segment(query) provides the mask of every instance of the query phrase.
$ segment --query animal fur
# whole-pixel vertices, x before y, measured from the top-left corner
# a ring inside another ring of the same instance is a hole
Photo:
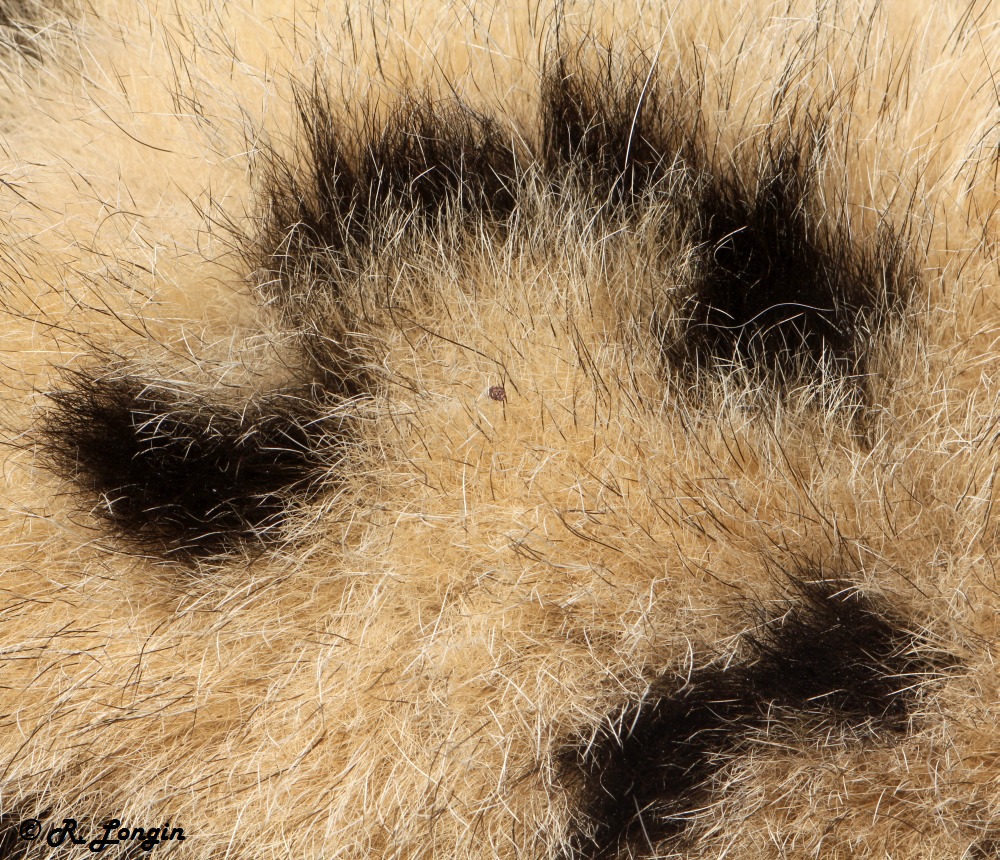
[[[116,857],[226,858],[579,858],[864,858],[986,860],[1000,853],[997,520],[1000,258],[1000,14],[989,0],[639,5],[306,4],[277,0],[21,3],[0,4],[4,237],[0,257],[4,477],[0,587],[0,859],[91,855],[87,844],[45,844],[68,817],[89,842],[126,829]]]

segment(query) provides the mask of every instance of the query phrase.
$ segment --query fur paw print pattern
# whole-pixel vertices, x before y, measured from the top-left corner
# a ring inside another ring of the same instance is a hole
[[[181,859],[615,860],[656,858],[988,860],[1000,844],[997,519],[1000,267],[999,9],[984,0],[920,7],[908,2],[601,5],[413,4],[351,0],[340,6],[267,0],[33,3],[0,1],[3,238],[0,253],[4,552],[0,558],[0,860],[160,853]]]

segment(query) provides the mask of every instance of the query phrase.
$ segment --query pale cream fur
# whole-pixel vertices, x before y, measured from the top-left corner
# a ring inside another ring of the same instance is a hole
[[[0,805],[5,813],[26,801],[84,821],[183,826],[188,840],[170,847],[177,858],[507,858],[552,856],[565,836],[571,801],[553,775],[553,748],[647,686],[651,676],[725,654],[748,624],[743,602],[777,600],[776,572],[803,561],[856,572],[859,586],[887,597],[962,667],[929,685],[910,733],[896,743],[862,746],[836,736],[759,748],[732,770],[684,857],[982,859],[1000,837],[997,470],[1000,105],[1000,15],[990,2],[762,3],[587,4],[559,10],[566,38],[645,49],[668,69],[697,60],[705,72],[705,121],[725,152],[752,145],[779,90],[830,100],[843,139],[826,172],[830,201],[843,197],[859,237],[872,227],[871,210],[912,211],[923,286],[883,363],[876,407],[860,440],[847,402],[817,411],[807,391],[770,410],[737,384],[719,383],[701,404],[671,395],[640,311],[684,261],[651,262],[643,235],[608,235],[540,190],[534,237],[427,241],[393,283],[407,315],[382,314],[367,331],[385,388],[360,408],[366,422],[335,491],[302,507],[285,540],[258,558],[192,566],[121,553],[60,479],[41,468],[31,433],[61,372],[106,349],[161,376],[257,391],[279,377],[291,336],[250,294],[253,280],[224,224],[252,225],[259,202],[253,169],[268,150],[295,151],[292,86],[321,72],[351,110],[419,85],[460,96],[529,134],[557,12],[549,6],[254,2],[109,2],[52,12],[40,60],[5,60],[3,137],[2,360],[5,448],[0,586]]]

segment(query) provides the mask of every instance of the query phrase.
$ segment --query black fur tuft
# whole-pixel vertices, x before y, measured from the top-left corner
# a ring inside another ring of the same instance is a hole
[[[800,120],[796,134],[771,134],[743,165],[718,166],[698,176],[684,205],[693,248],[691,276],[670,332],[662,330],[665,361],[691,380],[704,371],[717,373],[740,367],[755,377],[782,386],[831,378],[864,379],[870,352],[877,346],[890,318],[902,309],[915,290],[918,276],[908,257],[906,239],[885,220],[872,242],[853,238],[845,221],[830,214],[821,200],[818,164],[824,130],[819,120]]]
[[[715,375],[737,368],[781,386],[830,378],[863,378],[869,357],[891,316],[904,307],[919,280],[904,236],[884,219],[873,242],[854,239],[842,213],[832,213],[822,198],[820,160],[826,153],[828,131],[822,106],[816,116],[797,115],[754,136],[760,141],[747,154],[725,161],[708,141],[700,105],[702,84],[697,74],[692,85],[677,76],[669,87],[662,81],[655,62],[642,56],[617,66],[610,52],[597,71],[561,56],[543,76],[541,159],[548,173],[563,182],[567,173],[601,205],[664,203],[680,216],[680,230],[691,247],[691,270],[680,296],[667,311],[669,323],[656,322],[666,363],[694,383],[704,371]]]
[[[262,276],[261,292],[265,300],[279,311],[290,326],[303,334],[302,346],[313,377],[331,394],[351,398],[371,391],[375,380],[360,357],[375,340],[366,336],[384,303],[380,296],[373,308],[357,286],[372,279],[371,263],[378,268],[404,256],[408,237],[425,229],[437,240],[458,225],[458,235],[501,227],[514,210],[523,184],[513,138],[494,118],[475,111],[457,99],[438,101],[417,94],[406,97],[381,120],[376,110],[350,122],[341,122],[324,87],[318,84],[295,93],[302,138],[291,160],[272,151],[259,172],[263,210],[259,233],[246,243],[248,260]]]
[[[518,194],[518,158],[511,138],[494,118],[474,111],[459,100],[435,101],[426,96],[410,96],[397,105],[382,124],[374,115],[364,119],[358,131],[338,120],[327,93],[318,83],[310,90],[298,90],[296,100],[303,138],[295,167],[276,155],[271,159],[265,179],[266,214],[260,263],[271,272],[299,271],[304,260],[312,270],[317,255],[331,255],[339,264],[344,254],[375,250],[399,229],[400,221],[423,222],[457,210],[470,225],[504,218],[514,210]]]
[[[936,670],[927,657],[917,654],[917,638],[890,610],[871,597],[857,592],[849,584],[826,581],[795,581],[798,600],[785,613],[764,626],[761,633],[745,637],[752,656],[745,670],[757,697],[770,708],[777,705],[797,714],[812,714],[851,726],[866,722],[881,730],[900,731],[906,728],[914,684],[921,677]]]
[[[256,397],[242,408],[218,404],[205,395],[191,396],[173,388],[130,375],[103,375],[77,371],[73,376],[71,389],[50,394],[55,405],[49,412],[41,438],[55,472],[75,479],[87,494],[97,499],[95,511],[125,543],[148,552],[186,556],[224,551],[275,535],[293,499],[312,496],[331,464],[331,453],[346,431],[342,420],[329,419],[313,401],[290,393]]]
[[[694,814],[713,800],[713,779],[733,757],[749,751],[762,733],[791,720],[826,732],[831,725],[847,730],[887,733],[905,730],[920,680],[937,671],[935,663],[917,654],[918,638],[875,599],[850,590],[844,583],[797,582],[797,598],[782,615],[763,624],[756,634],[744,638],[744,659],[698,669],[682,680],[674,676],[655,680],[643,700],[608,718],[593,738],[571,743],[560,756],[559,765],[564,783],[577,789],[582,817],[571,841],[575,855],[593,860],[655,853],[656,845],[688,832]]]
[[[668,181],[683,171],[701,170],[705,149],[699,145],[701,117],[697,105],[698,96],[678,80],[670,89],[661,83],[655,61],[640,55],[619,70],[610,51],[598,72],[591,71],[580,61],[560,57],[544,72],[541,93],[542,159],[548,172],[558,176],[569,171],[581,185],[594,193],[603,203],[632,203],[655,191],[665,192]]]

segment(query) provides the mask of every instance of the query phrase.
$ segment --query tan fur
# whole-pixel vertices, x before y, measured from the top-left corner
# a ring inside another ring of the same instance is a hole
[[[269,150],[295,151],[292,81],[332,80],[350,110],[421,85],[506,115],[512,134],[529,131],[557,9],[499,4],[430,6],[149,0],[52,12],[42,57],[4,66],[2,303],[4,475],[0,593],[0,803],[4,812],[39,802],[59,818],[184,826],[187,841],[169,846],[177,858],[552,857],[566,834],[572,800],[554,775],[553,750],[663,673],[726,654],[749,625],[746,602],[771,605],[782,596],[778,572],[807,561],[831,572],[847,567],[867,591],[886,596],[962,667],[929,683],[905,738],[863,746],[843,737],[777,738],[727,770],[717,803],[698,811],[699,838],[677,850],[688,858],[988,858],[1000,837],[995,489],[1000,358],[997,347],[1000,19],[992,3],[672,3],[660,8],[581,4],[557,12],[568,38],[644,49],[667,69],[697,61],[705,72],[705,122],[723,152],[740,152],[773,116],[775,92],[828,102],[844,142],[824,174],[831,202],[843,195],[858,236],[871,230],[873,209],[912,210],[923,288],[878,367],[877,402],[859,431],[847,401],[818,410],[808,391],[770,409],[734,381],[691,403],[666,385],[640,311],[684,260],[650,260],[643,235],[605,235],[540,189],[535,239],[427,240],[391,283],[405,314],[378,313],[365,334],[385,388],[361,409],[365,424],[335,491],[303,505],[284,541],[258,557],[189,565],[122,553],[61,481],[41,468],[32,431],[63,368],[84,366],[103,349],[166,377],[261,391],[295,347],[282,321],[250,297],[253,280],[225,224],[252,230],[260,198],[249,177]]]

